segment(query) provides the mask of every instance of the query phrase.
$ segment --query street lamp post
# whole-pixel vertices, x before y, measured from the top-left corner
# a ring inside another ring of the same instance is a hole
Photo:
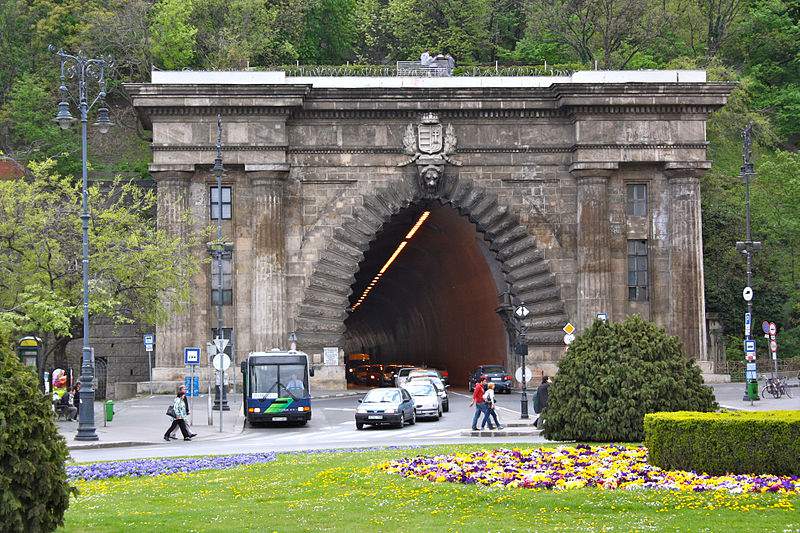
[[[95,124],[101,133],[107,133],[112,124],[109,118],[109,111],[105,101],[106,93],[105,70],[112,65],[104,59],[90,59],[79,53],[75,55],[69,54],[50,45],[48,50],[60,58],[60,100],[55,120],[62,129],[68,129],[76,120],[70,112],[70,99],[77,104],[80,113],[82,154],[82,259],[83,281],[83,342],[80,381],[81,385],[78,433],[74,439],[81,441],[98,441],[94,417],[94,405],[95,391],[93,386],[94,374],[94,355],[89,343],[89,238],[88,233],[90,217],[88,203],[87,140],[88,113],[95,105],[99,105]],[[66,84],[68,79],[75,80],[78,91],[77,98],[71,96]],[[88,86],[90,81],[96,81],[98,89],[96,96],[92,99],[88,96]]]
[[[509,288],[501,296],[501,304],[496,310],[503,321],[509,334],[509,342],[512,353],[521,357],[522,361],[522,388],[520,400],[520,419],[529,419],[527,389],[527,381],[528,379],[526,367],[527,345],[526,339],[527,327],[524,320],[529,314],[528,308],[522,303],[515,305]]]
[[[746,257],[747,271],[747,288],[750,294],[745,296],[749,321],[745,326],[745,347],[748,341],[753,341],[752,331],[753,315],[752,270],[752,254],[762,249],[762,242],[752,240],[751,229],[750,198],[750,180],[755,177],[754,166],[751,160],[752,152],[752,122],[743,129],[743,163],[740,173],[745,185],[745,192],[746,240],[736,242],[736,249]],[[752,401],[748,391],[750,379],[745,379],[746,386],[743,401]],[[755,362],[755,355],[752,356],[753,361],[746,355],[746,363]]]
[[[217,270],[217,300],[216,304],[217,324],[217,338],[224,339],[223,319],[222,315],[223,297],[223,272],[222,261],[226,248],[223,241],[222,228],[222,178],[224,171],[222,156],[222,134],[221,117],[218,113],[217,121],[218,136],[216,146],[216,156],[212,170],[216,178],[217,201],[217,238],[212,248],[212,254],[216,262]],[[230,410],[227,400],[227,396],[225,388],[225,369],[221,366],[220,375],[220,383],[217,389],[214,409],[220,411],[220,431],[222,431],[222,423],[223,411]],[[219,350],[220,358],[224,354],[224,350]]]

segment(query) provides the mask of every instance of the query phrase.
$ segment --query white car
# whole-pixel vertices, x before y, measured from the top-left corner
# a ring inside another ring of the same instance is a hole
[[[419,380],[411,380],[402,387],[410,394],[414,401],[415,411],[417,417],[424,417],[433,418],[437,421],[442,415],[442,405],[441,400],[433,384]]]
[[[408,380],[411,372],[418,369],[414,367],[405,367],[400,369],[399,369],[395,376],[395,385],[398,387],[402,387]]]
[[[413,373],[409,380],[405,384],[416,382],[427,382],[432,384],[435,388],[441,400],[443,412],[449,412],[449,397],[446,389],[450,386],[444,384],[440,378],[429,376],[414,376]]]

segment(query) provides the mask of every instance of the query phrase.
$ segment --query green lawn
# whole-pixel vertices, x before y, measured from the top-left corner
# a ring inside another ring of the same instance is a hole
[[[698,493],[604,491],[585,489],[555,492],[524,489],[500,489],[412,480],[380,471],[377,466],[390,458],[482,449],[490,446],[471,445],[352,453],[330,453],[310,455],[279,455],[277,462],[225,470],[150,478],[79,482],[80,496],[74,499],[66,516],[65,531],[136,531],[159,532],[186,531],[474,531],[555,530],[562,531],[661,531],[665,530],[746,531],[800,531],[800,497]]]

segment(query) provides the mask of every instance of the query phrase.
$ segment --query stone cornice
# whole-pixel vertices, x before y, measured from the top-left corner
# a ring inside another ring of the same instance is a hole
[[[707,149],[708,142],[700,143],[617,143],[591,144],[556,145],[494,146],[475,146],[459,147],[456,152],[462,154],[507,153],[572,153],[580,149],[591,149],[596,150],[601,149],[616,150],[620,149],[637,150],[662,149]],[[286,147],[287,154],[298,155],[323,155],[346,154],[403,154],[403,149],[399,147],[371,147],[316,146],[312,147]]]
[[[285,151],[289,148],[284,145],[252,145],[228,144],[222,146],[222,151],[265,151],[276,152]],[[152,151],[216,151],[216,145],[151,145]]]

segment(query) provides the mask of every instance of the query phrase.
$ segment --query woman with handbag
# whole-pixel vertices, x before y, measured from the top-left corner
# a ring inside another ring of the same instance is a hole
[[[174,418],[170,427],[164,435],[164,440],[170,442],[170,434],[176,427],[180,429],[185,441],[189,441],[197,434],[190,434],[186,425],[185,418],[187,415],[187,410],[183,398],[185,396],[186,390],[183,385],[179,389],[172,406],[170,406],[172,413],[168,407],[167,414]]]

